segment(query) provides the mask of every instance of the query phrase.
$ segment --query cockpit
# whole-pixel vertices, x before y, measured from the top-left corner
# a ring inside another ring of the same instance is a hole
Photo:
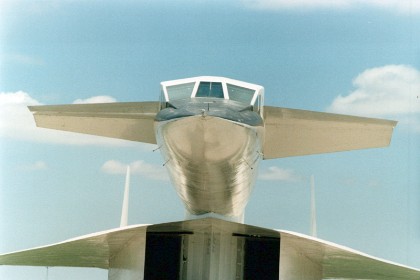
[[[219,98],[223,100],[230,100],[236,103],[240,103],[245,107],[249,107],[262,115],[264,88],[261,86],[223,77],[204,76],[198,77],[176,80],[161,82],[161,107],[166,108],[170,103],[183,100],[205,98],[215,100]]]

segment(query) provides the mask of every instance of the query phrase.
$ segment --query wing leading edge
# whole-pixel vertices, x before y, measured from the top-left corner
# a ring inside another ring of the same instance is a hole
[[[291,280],[300,279],[368,279],[387,280],[404,279],[409,280],[420,279],[420,270],[395,263],[371,256],[355,250],[316,238],[288,231],[280,231],[282,240],[280,262],[289,266],[279,268],[281,273],[283,268],[283,275],[279,278]],[[318,278],[311,278],[311,275],[318,275]],[[306,272],[308,275],[301,275]]]
[[[359,149],[383,147],[390,145],[393,129],[398,122],[395,121],[351,116],[302,110],[264,106],[265,137],[263,149],[264,159],[268,159],[303,155],[316,154]]]
[[[264,119],[265,131],[263,149],[264,159],[268,159],[303,155],[324,153],[369,148],[384,147],[389,145],[393,130],[397,123],[393,121],[317,112],[293,109],[264,106]],[[155,117],[159,111],[159,102],[127,102],[123,103],[83,104],[35,106],[28,106],[33,114],[38,127],[82,133],[141,142],[156,144],[156,138],[154,128]]]
[[[135,237],[142,239],[145,244],[147,225],[137,225],[126,228],[118,229],[101,232],[79,237],[54,244],[30,249],[6,254],[0,255],[0,265],[37,266],[47,266],[51,267],[55,266],[68,267],[93,267],[105,269],[109,269],[109,261],[114,256],[122,249],[127,242]]]
[[[156,140],[154,130],[154,119],[159,110],[159,102],[125,102],[122,103],[84,104],[58,105],[28,106],[29,110],[33,113],[37,126],[40,127],[68,131],[102,136],[141,142],[156,144]]]
[[[420,279],[420,270],[383,260],[327,241],[288,231],[277,231],[215,219],[202,219],[154,225],[139,225],[97,233],[38,248],[0,255],[0,265],[91,267],[109,269],[110,279],[125,279],[119,273],[135,273],[142,276],[147,266],[148,249],[158,248],[154,245],[147,248],[147,234],[155,234],[150,242],[165,241],[169,236],[186,234],[193,242],[189,245],[205,248],[209,242],[208,238],[219,240],[223,235],[230,240],[230,247],[214,244],[225,249],[216,251],[221,254],[216,256],[220,261],[242,250],[242,246],[236,247],[231,245],[245,238],[249,238],[255,241],[265,236],[269,240],[279,234],[280,246],[276,243],[271,243],[275,250],[280,250],[278,267],[279,279],[295,280],[348,279],[372,279],[391,280],[400,279],[409,280]],[[229,263],[220,262],[220,271]],[[191,258],[187,262],[200,261],[200,258]],[[179,252],[174,254],[179,256],[183,250],[180,246]],[[178,260],[185,265],[185,260]],[[208,251],[199,251],[203,254]],[[162,269],[155,266],[153,269]]]

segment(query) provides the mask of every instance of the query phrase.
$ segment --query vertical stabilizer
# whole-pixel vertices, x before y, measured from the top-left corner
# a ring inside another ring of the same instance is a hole
[[[317,237],[317,233],[316,216],[316,209],[315,192],[314,175],[311,175],[311,227],[310,232],[311,236],[316,237]]]
[[[127,170],[125,183],[124,196],[122,208],[122,212],[121,217],[120,227],[124,227],[128,225],[128,215],[129,199],[129,195],[130,175],[130,168],[131,167],[127,166]]]

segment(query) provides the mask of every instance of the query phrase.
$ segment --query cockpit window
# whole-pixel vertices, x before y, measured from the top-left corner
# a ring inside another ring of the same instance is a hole
[[[200,82],[196,95],[196,97],[209,97],[224,98],[222,83],[220,82]]]
[[[264,88],[261,86],[222,77],[205,76],[161,82],[161,108],[173,107],[174,108],[182,105],[179,104],[201,102],[212,102],[228,104],[233,104],[257,112],[262,116],[263,115],[264,93]],[[213,98],[216,100],[211,100]]]
[[[255,90],[250,89],[230,84],[227,84],[227,86],[229,98],[231,100],[239,101],[239,102],[247,104],[251,104],[255,91]]]
[[[170,86],[167,87],[167,91],[169,99],[170,100],[177,100],[181,99],[190,98],[193,90],[194,88],[195,82],[191,82],[193,83],[188,83]]]

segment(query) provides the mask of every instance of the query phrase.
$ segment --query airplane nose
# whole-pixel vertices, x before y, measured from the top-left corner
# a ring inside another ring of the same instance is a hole
[[[157,123],[157,137],[161,152],[165,160],[165,165],[178,194],[184,203],[185,207],[190,214],[197,215],[208,213],[214,213],[225,216],[234,217],[241,217],[251,194],[257,171],[260,157],[261,142],[258,131],[262,128],[243,125],[218,117],[196,115]]]

